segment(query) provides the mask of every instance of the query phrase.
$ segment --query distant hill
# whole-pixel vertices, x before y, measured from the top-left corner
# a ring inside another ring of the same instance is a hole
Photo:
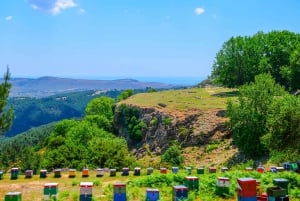
[[[104,80],[95,80],[79,79],[63,78],[53,77],[45,76],[47,77],[35,78],[37,79],[29,78],[11,78],[12,88],[10,94],[11,97],[42,97],[52,95],[59,93],[72,92],[78,91],[93,90],[113,90],[136,89],[144,89],[148,87],[159,89],[173,88],[175,85],[156,82],[142,82],[137,80],[131,79]],[[0,81],[2,82],[2,78]]]

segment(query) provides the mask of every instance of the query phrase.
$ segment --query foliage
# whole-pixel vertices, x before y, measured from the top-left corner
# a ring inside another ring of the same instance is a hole
[[[16,118],[14,119],[13,124],[10,130],[6,134],[6,136],[14,136],[20,133],[28,130],[33,127],[36,127],[53,122],[59,121],[64,119],[77,118],[82,118],[84,115],[85,109],[87,105],[92,99],[104,96],[115,98],[119,95],[120,92],[115,90],[104,92],[99,93],[98,91],[89,90],[89,91],[76,92],[70,93],[58,94],[53,96],[41,98],[20,97],[10,98],[7,102],[14,107],[15,114]]]
[[[117,100],[120,101],[121,101],[126,99],[134,94],[134,90],[133,89],[130,89],[122,91],[120,95],[118,96]]]
[[[147,126],[140,117],[140,109],[137,107],[133,107],[125,105],[127,104],[122,104],[117,107],[117,108],[115,116],[115,121],[118,122],[117,124],[122,126],[125,127],[130,138],[133,142],[139,142],[142,140],[143,134]]]
[[[224,43],[221,49],[216,55],[213,66],[212,77],[215,83],[230,87],[237,87],[253,81],[256,75],[264,73],[270,73],[276,81],[288,89],[293,90],[299,88],[300,80],[298,79],[300,71],[299,64],[299,53],[300,35],[287,31],[274,31],[267,33],[259,32],[253,36],[249,36],[241,37],[243,36],[232,37]]]
[[[166,117],[162,119],[162,124],[166,126],[170,126],[172,123],[172,118],[168,117]]]
[[[297,160],[300,153],[300,99],[293,95],[286,95],[282,97],[275,99],[269,110],[269,113],[267,121],[268,133],[262,139],[274,157],[279,157],[277,160]],[[279,154],[282,156],[280,158]]]
[[[8,130],[9,130],[12,124],[14,117],[14,112],[12,107],[8,107],[7,104],[8,106],[7,102],[10,90],[12,85],[11,84],[9,81],[10,79],[10,75],[9,68],[7,68],[7,70],[4,76],[4,82],[0,84],[0,135],[2,135]]]
[[[167,149],[163,155],[161,155],[161,161],[166,162],[172,165],[176,165],[181,166],[184,160],[183,160],[181,147],[179,145],[175,144],[173,144]]]
[[[267,129],[266,125],[268,112],[268,109],[271,104],[276,96],[282,95],[284,91],[282,87],[275,83],[274,79],[268,74],[262,74],[255,77],[255,82],[242,86],[239,90],[238,104],[231,101],[228,102],[227,110],[227,114],[230,119],[229,126],[233,134],[234,143],[246,154],[252,157],[256,157],[264,154],[266,150],[260,140],[263,135],[267,133]]]

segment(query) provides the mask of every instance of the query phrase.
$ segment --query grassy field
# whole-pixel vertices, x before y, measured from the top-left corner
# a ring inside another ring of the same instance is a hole
[[[199,109],[199,110],[214,109],[223,109],[226,107],[226,103],[230,97],[236,96],[236,90],[224,88],[189,88],[190,89],[160,91],[153,93],[145,93],[137,94],[129,98],[124,101],[125,103],[130,104],[137,105],[143,107],[150,107],[161,108],[163,107],[159,106],[163,104],[166,106],[163,109],[168,111],[173,110],[183,110],[181,111]]]
[[[43,200],[43,188],[45,183],[52,182],[58,183],[59,195],[59,200],[64,201],[79,201],[79,183],[87,181],[94,182],[93,193],[93,200],[98,201],[113,201],[113,184],[116,182],[126,182],[127,186],[126,190],[128,201],[140,201],[145,200],[146,189],[149,187],[159,189],[161,201],[172,201],[172,186],[175,185],[182,184],[182,182],[187,175],[186,170],[180,170],[178,174],[173,174],[169,169],[167,174],[160,174],[159,170],[155,170],[153,175],[146,175],[146,170],[142,169],[141,176],[133,176],[133,172],[131,171],[129,176],[122,176],[119,171],[115,177],[110,177],[108,172],[102,177],[96,177],[96,173],[91,172],[89,177],[85,178],[81,178],[81,172],[77,172],[76,178],[68,178],[68,172],[63,172],[61,178],[54,178],[54,174],[48,174],[48,177],[43,179],[39,178],[39,175],[34,175],[34,177],[29,179],[25,179],[24,175],[20,175],[17,180],[10,180],[10,175],[5,173],[3,180],[0,180],[0,201],[4,200],[5,194],[8,192],[13,191],[22,192],[22,201],[39,201]],[[251,177],[260,180],[261,182],[262,191],[265,191],[267,187],[273,186],[272,179],[277,178],[287,178],[290,182],[290,187],[289,191],[291,194],[290,201],[300,201],[300,174],[289,172],[275,173],[267,173],[261,174],[254,171],[250,172],[237,170],[234,170],[223,173],[218,170],[216,174],[209,174],[206,168],[205,174],[196,175],[196,171],[194,168],[192,175],[199,177],[199,191],[189,191],[189,201],[218,201],[225,200],[230,201],[237,200],[235,191],[237,178]],[[215,194],[216,184],[217,179],[219,176],[230,178],[230,195],[226,198],[220,197]]]

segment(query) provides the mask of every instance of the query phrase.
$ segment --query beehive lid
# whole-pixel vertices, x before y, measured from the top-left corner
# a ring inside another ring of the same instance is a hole
[[[54,172],[61,172],[62,171],[59,167],[58,169],[54,169]]]
[[[185,178],[188,180],[198,180],[198,177],[194,176],[186,176]]]
[[[179,186],[174,186],[172,187],[176,190],[185,190],[189,189],[185,186],[183,185],[177,185]]]
[[[19,170],[19,168],[11,168],[11,170]]]
[[[80,182],[80,187],[93,187],[93,182]]]
[[[123,187],[127,185],[124,183],[114,183],[113,186],[116,187]]]
[[[70,172],[76,172],[76,169],[69,169]]]
[[[138,167],[133,168],[136,170],[140,170],[142,168]]]
[[[159,190],[157,189],[149,188],[148,187],[146,191],[149,192],[159,192]]]
[[[129,170],[129,168],[128,167],[124,167],[123,170]]]
[[[17,195],[21,195],[21,192],[9,192],[7,193],[6,194],[6,195],[13,196]]]
[[[47,172],[47,170],[40,170],[40,172]]]
[[[229,181],[229,178],[225,177],[218,177],[218,180],[225,181]]]
[[[57,187],[58,185],[58,183],[45,183],[44,186],[47,187]]]

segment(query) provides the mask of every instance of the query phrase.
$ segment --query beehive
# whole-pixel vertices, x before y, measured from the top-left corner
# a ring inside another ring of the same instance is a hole
[[[157,189],[152,189],[148,188],[146,191],[146,201],[158,201],[159,199],[159,190]]]
[[[257,195],[257,181],[255,179],[251,178],[241,178],[237,179],[238,190],[238,194],[239,200],[245,200],[247,198],[251,199]]]
[[[81,182],[80,185],[80,201],[92,201],[93,184],[93,182]]]
[[[111,178],[112,176],[116,176],[116,169],[110,169],[110,174]]]
[[[198,167],[197,170],[197,174],[204,174],[204,167]]]
[[[114,190],[114,194],[113,201],[126,201],[126,184],[124,183],[115,183],[113,184]]]
[[[180,185],[178,186],[173,186],[173,190],[172,201],[179,201],[183,200],[188,199],[188,188],[186,186]]]
[[[82,171],[82,177],[89,177],[89,169],[87,168],[83,168]]]
[[[214,167],[210,167],[209,169],[209,173],[216,173],[216,168]]]
[[[11,179],[18,179],[19,172],[19,168],[11,168]]]
[[[151,175],[153,172],[153,168],[151,167],[149,168],[147,168],[147,175]]]
[[[138,167],[137,167],[135,168],[134,169],[134,176],[140,176],[140,171],[142,170]]]
[[[47,170],[40,170],[40,178],[46,178],[47,176]]]
[[[21,192],[9,192],[5,194],[5,201],[22,201],[22,196]]]
[[[122,171],[122,176],[128,176],[129,174],[129,168],[125,167],[127,168],[123,168]]]
[[[33,170],[26,170],[25,173],[25,178],[32,178],[33,174]]]
[[[190,167],[186,167],[186,169],[187,175],[191,175],[192,173],[192,168]]]
[[[4,179],[3,178],[3,174],[4,175],[3,171],[0,171],[0,180]]]
[[[167,174],[167,169],[165,168],[160,168],[160,173],[163,174]]]
[[[62,171],[59,167],[58,169],[54,169],[54,177],[56,178],[60,178],[61,176],[61,171]]]
[[[69,169],[69,173],[68,171],[69,175],[68,173],[69,178],[73,178],[76,177],[76,169]]]
[[[102,168],[98,168],[96,171],[96,177],[100,177],[104,176],[104,170]]]
[[[179,168],[178,167],[172,167],[172,173],[176,174],[177,172],[178,174]]]
[[[45,201],[49,201],[53,199],[57,200],[58,196],[58,183],[45,183],[44,186],[44,199]]]
[[[217,178],[216,189],[216,194],[223,196],[228,195],[229,195],[230,179],[225,177],[219,177]]]
[[[199,178],[195,176],[187,176],[186,178],[185,176],[185,181],[184,181],[186,188],[187,186],[189,190],[194,190],[198,191],[199,187]]]

